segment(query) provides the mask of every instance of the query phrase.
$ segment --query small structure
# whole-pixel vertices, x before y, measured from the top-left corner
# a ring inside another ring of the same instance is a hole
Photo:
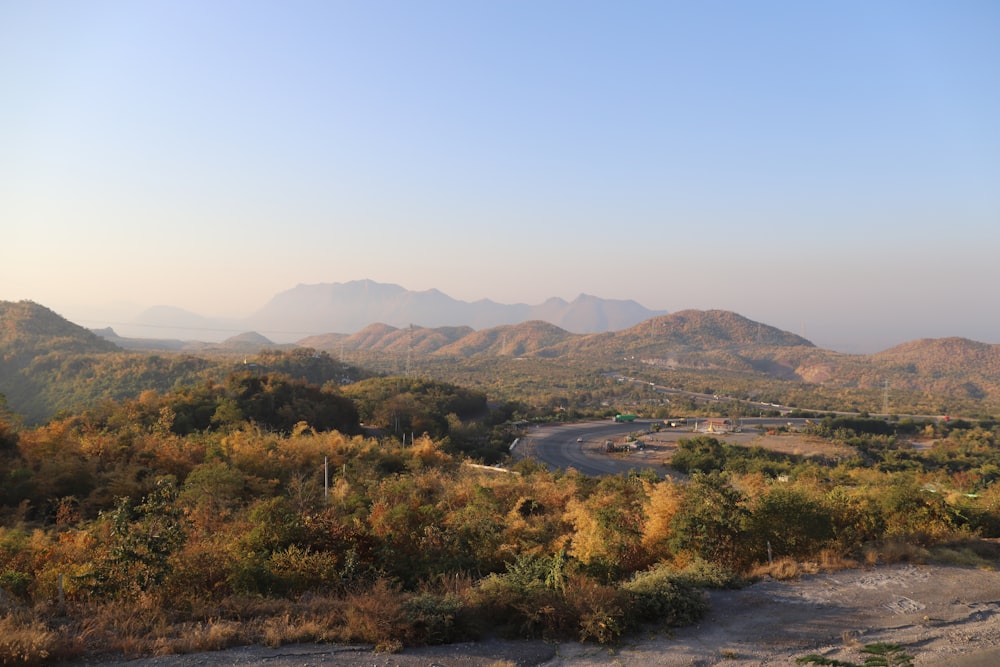
[[[734,430],[732,421],[728,419],[709,419],[696,422],[694,431],[701,433],[729,433]]]

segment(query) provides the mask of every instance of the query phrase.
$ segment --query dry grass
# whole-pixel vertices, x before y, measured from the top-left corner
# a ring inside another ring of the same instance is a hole
[[[40,664],[56,656],[66,652],[66,646],[57,633],[48,628],[45,624],[33,618],[23,617],[16,614],[11,614],[0,617],[0,665],[31,665]]]
[[[889,564],[905,562],[916,563],[925,563],[928,558],[928,551],[921,546],[898,539],[890,539],[868,548],[864,551],[864,561],[866,566],[873,566],[879,564]]]
[[[151,641],[152,653],[158,655],[183,654],[221,650],[245,643],[245,628],[242,624],[231,621],[220,620],[207,623],[189,624],[183,624],[172,628],[172,636],[155,638]]]
[[[76,609],[72,615],[78,619],[76,623],[78,634],[84,645],[101,647],[105,650],[120,652],[127,657],[132,658],[150,654],[160,638],[172,636],[173,623],[166,615],[162,602],[152,596],[144,596],[134,601],[117,600],[98,604],[88,604]]]
[[[788,580],[798,578],[803,572],[802,568],[796,560],[788,557],[784,557],[767,564],[762,564],[754,568],[750,573],[752,578],[770,577],[777,580]]]
[[[399,590],[396,586],[383,579],[378,579],[370,590],[348,594],[345,602],[343,632],[342,640],[375,644],[377,650],[384,652],[398,651],[402,646],[399,642],[405,638],[406,620]]]
[[[183,611],[172,608],[168,600],[149,594],[135,599],[70,604],[65,616],[56,616],[51,609],[0,611],[0,665],[31,665],[80,654],[121,656],[128,659],[142,656],[180,654],[220,650],[239,645],[260,644],[272,647],[305,642],[358,642],[373,645],[378,652],[398,652],[406,645],[449,641],[450,635],[463,636],[466,619],[459,611],[465,606],[458,593],[469,592],[471,579],[463,576],[443,579],[419,594],[405,593],[386,579],[340,596],[306,595],[296,600],[235,596],[209,604],[185,605]],[[61,626],[57,632],[50,627],[55,621]]]
[[[840,553],[832,549],[824,549],[818,555],[816,562],[818,571],[825,572],[834,572],[849,569],[857,568],[859,564],[856,560],[848,558]]]
[[[750,574],[751,578],[770,577],[777,580],[790,580],[795,579],[804,574],[816,574],[820,572],[833,572],[858,567],[858,562],[845,557],[833,550],[827,550],[820,552],[814,560],[800,562],[788,557],[779,559],[769,564],[762,564],[753,569]]]
[[[936,545],[929,548],[929,557],[938,562],[989,570],[996,570],[1000,564],[1000,544],[995,540],[971,539],[958,539],[953,541]]]

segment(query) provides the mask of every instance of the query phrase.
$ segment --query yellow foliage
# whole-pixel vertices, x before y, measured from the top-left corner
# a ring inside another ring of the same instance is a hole
[[[438,443],[433,440],[428,436],[424,435],[411,446],[407,451],[412,460],[420,467],[434,467],[441,466],[451,461],[452,457],[443,451]]]
[[[683,493],[679,486],[670,479],[656,484],[646,483],[646,494],[648,498],[646,513],[647,518],[643,527],[642,543],[647,549],[654,550],[664,548],[671,535],[671,523],[675,515],[680,511],[683,500]]]
[[[569,553],[587,565],[598,558],[606,555],[607,541],[603,530],[594,518],[592,513],[586,504],[574,498],[568,504],[566,511],[566,518],[572,523],[574,530]]]

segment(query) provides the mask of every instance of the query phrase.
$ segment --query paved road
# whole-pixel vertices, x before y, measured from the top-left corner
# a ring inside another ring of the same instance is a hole
[[[543,426],[533,429],[524,437],[520,439],[514,455],[533,457],[543,463],[551,470],[572,469],[589,476],[611,475],[652,468],[659,474],[666,474],[666,470],[656,462],[651,460],[642,451],[632,451],[627,453],[609,454],[604,451],[604,441],[619,439],[630,433],[648,432],[649,426],[655,420],[641,420],[630,423],[617,423],[610,421],[588,422],[569,425]]]
[[[657,474],[677,477],[677,473],[671,473],[662,465],[663,453],[654,446],[642,451],[635,450],[612,454],[605,452],[604,443],[608,440],[620,440],[629,433],[648,434],[652,425],[664,422],[652,419],[641,419],[628,423],[616,423],[610,420],[585,422],[566,425],[546,425],[531,429],[518,443],[513,453],[517,457],[531,457],[541,462],[551,470],[563,470],[572,469],[589,476],[611,475],[652,468]],[[748,418],[740,420],[744,433],[727,435],[727,441],[739,443],[748,442],[758,435],[761,428],[789,425],[800,428],[806,424],[806,419],[772,418]],[[674,441],[683,437],[694,437],[700,434],[690,432],[695,420],[691,418],[687,427],[661,430],[654,438],[657,442]]]

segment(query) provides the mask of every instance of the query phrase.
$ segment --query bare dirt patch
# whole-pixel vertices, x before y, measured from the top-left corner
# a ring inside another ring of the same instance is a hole
[[[771,435],[765,434],[756,436],[746,446],[756,446],[786,454],[810,457],[845,458],[855,454],[854,449],[849,446],[814,436],[795,433]]]
[[[759,447],[788,455],[834,459],[848,458],[856,453],[851,447],[815,436],[792,432],[775,434],[768,434],[757,431],[747,431],[735,433],[720,433],[712,434],[696,433],[686,430],[672,430],[646,434],[640,438],[645,445],[645,450],[628,454],[634,460],[642,460],[650,465],[667,465],[676,451],[678,441],[685,438],[692,438],[707,435],[729,444],[745,447]]]

